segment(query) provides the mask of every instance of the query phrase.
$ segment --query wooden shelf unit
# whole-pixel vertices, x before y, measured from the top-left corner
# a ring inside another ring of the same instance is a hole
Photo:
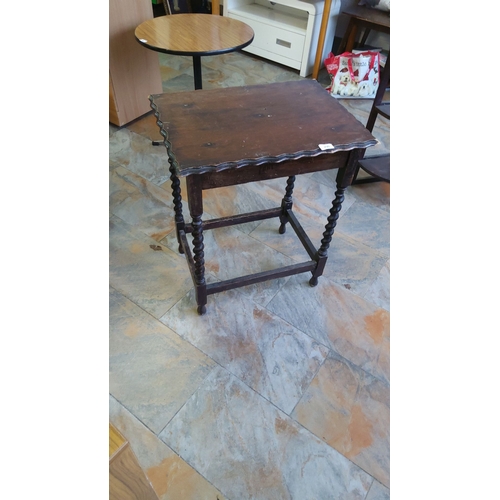
[[[256,55],[276,62],[300,71],[300,76],[305,77],[311,74],[314,64],[324,4],[324,0],[277,0],[273,1],[265,0],[224,0],[224,15],[237,19],[251,26],[255,33],[254,41],[243,50]],[[331,50],[340,8],[340,0],[333,0],[324,47],[323,61]]]
[[[158,54],[144,48],[136,40],[134,34],[135,28],[144,21],[153,18],[153,13],[151,0],[109,0],[109,121],[117,126],[121,126],[151,111],[148,95],[162,92],[162,86]]]

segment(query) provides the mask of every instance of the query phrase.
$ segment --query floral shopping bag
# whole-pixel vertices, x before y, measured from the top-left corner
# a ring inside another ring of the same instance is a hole
[[[325,66],[331,78],[331,85],[326,89],[332,95],[351,97],[374,97],[379,85],[380,55],[379,52],[371,51],[364,51],[355,53],[345,52],[335,57],[331,52],[325,60]]]

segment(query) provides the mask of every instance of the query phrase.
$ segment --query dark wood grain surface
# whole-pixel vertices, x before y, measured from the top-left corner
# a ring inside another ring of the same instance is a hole
[[[204,171],[219,171],[230,168],[267,163],[277,163],[300,158],[332,154],[336,152],[368,147],[377,144],[372,134],[314,80],[297,81],[168,94],[159,94],[150,96],[152,107],[156,114],[162,135],[167,134],[178,169],[178,174],[183,176]],[[335,148],[325,151],[320,149],[319,144],[332,144]]]
[[[384,28],[390,29],[390,13],[388,12],[373,8],[366,7],[366,6],[353,5],[342,9],[341,14],[345,14],[355,18],[359,20],[371,23],[377,25],[377,29],[384,32]]]

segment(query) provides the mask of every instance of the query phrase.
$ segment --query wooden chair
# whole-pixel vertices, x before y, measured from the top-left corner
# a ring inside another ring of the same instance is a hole
[[[374,156],[360,160],[353,180],[353,184],[357,184],[381,181],[390,182],[390,154]],[[367,122],[366,127],[371,133],[379,114],[390,120],[390,101],[383,101],[384,95],[389,85],[390,77],[390,52],[381,74],[379,84]],[[372,177],[357,179],[360,168],[367,173]]]
[[[345,52],[350,52],[355,48],[364,46],[371,30],[390,34],[390,16],[388,12],[362,6],[356,5],[342,10],[341,14],[349,16],[349,22],[345,33],[338,48],[338,54]],[[386,154],[367,158],[360,160],[352,184],[358,184],[381,181],[390,182],[390,155]],[[390,101],[382,101],[390,81],[390,53],[384,67],[381,71],[379,86],[365,127],[372,132],[377,118],[379,114],[390,120]],[[367,178],[356,179],[360,168],[371,176]]]

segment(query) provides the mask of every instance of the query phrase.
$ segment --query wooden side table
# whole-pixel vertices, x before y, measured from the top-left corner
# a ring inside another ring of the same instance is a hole
[[[315,286],[325,267],[328,251],[344,197],[344,189],[351,184],[358,160],[362,158],[367,147],[375,145],[376,141],[368,130],[364,127],[314,80],[298,81],[170,94],[151,95],[150,100],[167,152],[170,167],[177,236],[180,252],[186,255],[194,285],[199,314],[205,314],[208,295],[258,282],[305,272],[311,272],[309,284]],[[279,218],[279,232],[283,235],[289,222],[310,257],[308,261],[276,269],[209,284],[205,280],[203,232],[207,230],[270,218]],[[204,221],[202,190],[283,177],[288,177],[281,207]],[[296,175],[337,168],[337,187],[319,249],[315,248],[292,211],[292,197]],[[179,176],[186,176],[188,204],[192,222],[188,224],[184,221]],[[189,232],[193,237],[192,251],[186,236]]]
[[[178,14],[157,17],[141,23],[135,30],[135,37],[140,44],[149,49],[159,52],[177,55],[192,56],[194,77],[195,89],[202,89],[201,62],[201,56],[206,56],[222,54],[239,50],[247,46],[253,41],[254,33],[251,27],[238,20],[220,16],[201,14]]]

